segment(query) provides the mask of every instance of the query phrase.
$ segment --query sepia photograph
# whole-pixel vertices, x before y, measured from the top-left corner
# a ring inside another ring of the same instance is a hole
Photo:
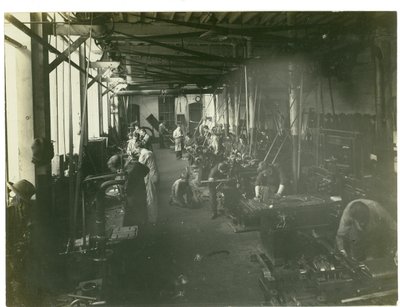
[[[5,306],[345,306],[398,305],[397,208],[397,11],[267,10],[203,10],[104,11],[94,7],[92,11],[3,11],[4,47],[4,179],[6,208],[4,212]]]

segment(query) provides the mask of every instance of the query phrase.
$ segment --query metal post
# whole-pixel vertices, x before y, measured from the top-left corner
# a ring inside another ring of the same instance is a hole
[[[69,184],[69,195],[70,217],[70,239],[74,238],[75,232],[75,228],[76,226],[74,218],[74,198],[75,192],[74,188],[75,178],[75,170],[73,156],[73,110],[72,87],[72,79],[71,54],[69,54],[69,63],[68,67],[69,67],[68,71],[69,87],[68,91],[69,91],[68,113],[69,119],[68,117],[69,123],[69,164],[68,168]]]
[[[248,130],[249,138],[249,150],[250,156],[253,152],[254,141],[255,127],[254,123],[255,119],[255,101],[254,88],[255,90],[254,82],[253,78],[248,78],[249,94],[249,99],[248,97],[249,105],[248,103],[249,119],[249,132]]]
[[[240,116],[241,108],[242,90],[242,83],[240,79],[239,86],[239,91],[237,97],[237,101],[236,108],[237,112],[236,123],[236,141],[240,140],[239,139],[240,129]]]
[[[50,104],[49,81],[49,76],[47,72],[48,60],[48,52],[41,44],[34,40],[32,40],[32,76],[33,112],[33,119],[34,137],[37,138],[41,137],[49,140],[51,139],[50,120]],[[36,183],[36,197],[37,201],[40,205],[41,211],[45,214],[49,214],[51,207],[51,193],[49,193],[51,186],[51,162],[48,165],[35,167]],[[47,40],[47,36],[43,29],[43,25],[39,23],[35,23],[31,25],[33,33]],[[43,22],[44,16],[40,13],[31,13],[31,22]]]
[[[320,78],[316,92],[315,102],[316,108],[316,117],[317,115],[316,122],[315,139],[315,143],[316,165],[318,168],[319,164],[319,151],[320,143],[319,145],[320,139],[320,119],[319,102],[320,104],[319,98],[321,97],[321,93],[320,93],[322,90],[321,78]]]
[[[86,83],[85,85],[86,74],[84,69],[80,71],[80,96],[81,118],[81,124],[80,122],[81,128],[81,137],[83,137],[84,143],[86,146],[88,139],[88,122],[87,118],[84,119],[82,117],[83,114],[86,114],[86,117],[87,117],[87,104],[85,105],[85,101],[87,98]],[[79,47],[79,65],[84,68],[87,66],[86,63],[86,49],[85,47],[86,43],[83,43],[83,45]],[[84,106],[86,109],[86,110],[84,110]]]
[[[102,91],[102,87],[99,83],[98,88],[98,101],[99,119],[99,136],[102,136],[104,132],[103,121],[103,98]],[[98,72],[100,75],[101,71],[100,68]]]
[[[75,191],[74,208],[74,215],[73,217],[74,225],[76,225],[78,210],[79,202],[81,199],[81,187],[82,175],[83,153],[83,148],[86,140],[88,123],[87,122],[87,100],[88,94],[87,96],[88,77],[89,65],[86,65],[86,74],[84,77],[84,82],[85,86],[83,94],[83,106],[81,106],[82,111],[81,118],[81,131],[79,147],[77,174]],[[91,31],[90,29],[89,42],[89,53],[91,50]],[[76,237],[76,228],[73,229],[73,234],[72,238],[75,239]],[[90,58],[87,63],[89,64],[90,60]]]
[[[230,130],[229,123],[229,104],[230,100],[229,93],[229,88],[226,88],[225,95],[225,105],[226,103],[225,112],[225,118],[226,116],[225,123],[225,136],[228,136],[229,134],[229,128]]]
[[[295,70],[295,66],[291,61],[289,64],[289,115],[291,127],[292,143],[292,168],[294,187],[294,189],[297,193],[298,181],[297,175],[298,163],[298,156],[297,154],[299,137],[298,134],[298,126],[294,123],[297,119],[298,111],[298,103],[296,100],[296,89],[294,77]]]
[[[217,107],[216,96],[214,93],[212,97],[213,97],[214,114],[214,126],[216,126],[217,122]]]
[[[248,137],[249,129],[249,105],[248,88],[248,80],[247,71],[247,67],[245,64],[244,69],[244,76],[245,94],[246,112],[245,118],[246,120],[246,131]]]
[[[288,66],[289,74],[289,115],[291,128],[292,142],[292,163],[293,185],[294,190],[297,194],[298,188],[298,178],[297,174],[298,166],[298,153],[297,155],[299,138],[298,125],[293,123],[297,120],[298,112],[298,102],[296,98],[295,72],[295,65],[293,62],[289,62]],[[294,17],[293,12],[287,12],[287,22],[288,26],[292,26],[294,23]],[[289,30],[289,37],[293,37],[294,33]]]
[[[107,117],[108,127],[107,129],[108,133],[110,132],[109,129],[111,126],[112,128],[111,121],[111,112],[110,91],[108,91],[107,94]],[[107,88],[109,88],[109,84],[107,81]]]
[[[298,136],[299,134],[298,143],[297,163],[297,179],[301,178],[300,177],[301,159],[301,144],[302,124],[302,113],[303,95],[303,91],[304,73],[302,68],[301,72],[300,83],[300,90],[298,102],[299,106],[298,107]]]

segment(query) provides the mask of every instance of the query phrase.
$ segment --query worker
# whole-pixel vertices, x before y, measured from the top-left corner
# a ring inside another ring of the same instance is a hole
[[[116,172],[121,169],[121,164],[123,170],[126,174],[125,192],[127,196],[127,202],[125,208],[125,212],[123,220],[123,225],[126,226],[135,226],[133,225],[143,226],[147,223],[148,217],[147,208],[146,191],[144,179],[149,172],[149,168],[136,160],[131,160],[124,165],[121,155],[114,155],[108,160],[107,165],[111,171]]]
[[[128,126],[129,133],[128,134],[128,138],[131,139],[131,138],[138,139],[138,138],[140,134],[140,130],[137,121],[133,122]]]
[[[187,173],[183,173],[179,176],[181,177],[175,181],[172,186],[171,190],[170,201],[170,205],[175,205],[181,207],[188,208],[192,208],[196,206],[196,202],[194,199],[193,191],[192,190],[189,183],[189,177]]]
[[[209,125],[205,125],[202,127],[202,131],[203,143],[202,145],[208,145],[209,141],[210,143],[211,134],[210,130],[208,126]]]
[[[370,258],[378,258],[384,256],[391,248],[396,246],[396,223],[389,214],[380,204],[375,201],[367,199],[356,199],[349,203],[344,210],[342,214],[336,236],[336,246],[339,253],[345,257],[361,261]]]
[[[284,174],[279,164],[277,163],[269,165],[264,161],[260,161],[257,171],[258,173],[255,184],[255,196],[254,200],[261,201],[266,201],[266,200],[274,197],[277,198],[281,197],[285,189],[286,181]]]
[[[127,155],[133,155],[135,150],[135,148],[134,144],[138,141],[138,138],[133,132],[128,134],[128,140],[126,152],[129,154]]]
[[[216,156],[220,151],[220,137],[217,132],[217,128],[215,127],[213,127],[211,131],[210,142],[209,140],[209,145],[212,150],[212,151]]]
[[[9,182],[7,183],[9,195],[6,212],[6,260],[7,268],[6,272],[7,288],[7,303],[11,306],[26,306],[32,304],[33,296],[36,289],[34,285],[30,284],[28,280],[32,278],[32,268],[38,265],[37,261],[33,259],[33,250],[32,233],[35,222],[33,219],[33,206],[31,199],[35,192],[35,188],[32,183],[26,180],[21,180],[15,183]]]
[[[135,150],[138,154],[139,158],[138,161],[149,168],[149,172],[144,179],[146,188],[147,209],[148,213],[148,220],[151,224],[155,224],[157,222],[158,210],[158,189],[159,175],[158,171],[157,166],[153,152],[146,149],[141,146],[143,146],[141,142],[136,142],[135,146]]]
[[[179,124],[178,122],[177,127],[173,132],[173,137],[175,144],[175,150],[177,160],[182,158],[183,146],[184,136],[180,122]]]
[[[229,171],[229,164],[225,162],[220,162],[211,169],[209,175],[208,181],[210,198],[211,202],[211,206],[212,214],[211,218],[214,219],[218,217],[218,213],[217,192],[217,188],[218,182],[217,184],[216,180],[223,179],[227,179]]]
[[[169,130],[166,127],[166,121],[164,120],[163,119],[159,125],[159,140],[160,148],[165,148],[165,139],[168,134],[169,134]]]
[[[144,127],[140,128],[139,133],[140,134],[139,141],[141,142],[141,146],[151,151],[152,149],[151,139],[149,134],[146,131]]]

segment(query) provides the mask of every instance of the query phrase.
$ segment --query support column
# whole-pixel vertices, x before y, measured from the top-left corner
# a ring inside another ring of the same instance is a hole
[[[376,125],[375,129],[376,137],[376,150],[378,157],[378,162],[386,172],[393,172],[394,157],[393,144],[393,127],[391,111],[391,97],[386,97],[386,88],[391,86],[390,82],[385,77],[392,73],[384,68],[390,68],[390,65],[385,65],[385,61],[390,55],[388,44],[385,31],[382,29],[376,29],[374,44],[372,47],[372,53],[375,70],[375,97],[376,119]],[[390,90],[388,92],[390,95]]]
[[[107,120],[108,124],[107,133],[108,135],[110,131],[108,130],[112,127],[111,118],[111,104],[110,91],[108,91],[106,95],[107,95]],[[107,88],[109,88],[109,85],[107,81]]]
[[[296,66],[293,60],[288,63],[289,83],[289,115],[291,131],[290,131],[292,138],[292,167],[293,185],[293,189],[296,194],[298,190],[298,159],[299,125],[296,122],[298,116],[299,110],[296,88],[295,74]],[[287,25],[291,27],[294,23],[294,17],[295,17],[293,12],[287,12]],[[289,37],[293,37],[293,31],[288,30]]]
[[[32,41],[32,86],[33,108],[33,121],[34,137],[37,138],[41,137],[42,138],[51,139],[50,127],[50,113],[49,76],[47,72],[48,60],[48,52],[41,44],[33,40]],[[48,165],[35,167],[36,185],[36,198],[39,205],[43,210],[43,212],[50,212],[51,206],[51,193],[49,193],[51,186],[51,164],[49,163]],[[31,16],[32,26],[32,30],[34,33],[47,40],[47,36],[44,32],[41,22],[45,19],[41,13],[32,13]]]
[[[214,126],[216,126],[217,122],[217,105],[216,96],[217,95],[213,94],[213,98],[214,114]]]
[[[240,120],[240,112],[242,93],[241,94],[242,88],[242,82],[239,82],[239,89],[237,85],[235,88],[235,108],[236,112],[235,116],[235,120],[236,130],[235,128],[236,141],[240,140],[239,139],[239,135],[240,131],[239,132]]]
[[[84,140],[84,145],[86,145],[88,140],[88,132],[87,107],[87,103],[86,106],[86,113],[84,109],[85,99],[87,99],[86,80],[86,76],[84,72],[86,67],[87,67],[86,62],[86,49],[85,47],[86,43],[85,43],[79,47],[79,66],[84,69],[80,72],[80,95],[81,117],[81,121],[80,125],[81,133]],[[82,119],[82,114],[86,114],[86,119]],[[85,123],[84,127],[83,123]]]
[[[254,150],[255,140],[255,88],[254,81],[253,77],[248,77],[248,102],[249,128],[248,135],[249,133],[250,154],[252,154]]]
[[[99,119],[99,136],[102,136],[104,132],[103,121],[103,100],[102,89],[102,85],[98,84],[98,101]],[[100,71],[99,69],[99,73],[101,73]]]
[[[37,218],[36,230],[36,234],[32,239],[34,243],[30,256],[34,258],[39,257],[47,259],[46,266],[41,262],[37,263],[35,278],[36,278],[36,285],[44,289],[51,289],[54,285],[52,281],[54,280],[54,263],[50,258],[55,252],[55,243],[58,238],[53,235],[55,228],[54,219],[52,213],[52,194],[51,171],[51,162],[46,165],[40,166],[35,165],[35,175],[36,197],[35,214]],[[34,138],[40,138],[51,139],[50,122],[50,96],[49,92],[48,57],[48,51],[41,44],[34,40],[31,41],[32,53],[32,80],[33,124]],[[44,30],[43,23],[46,19],[45,14],[39,13],[31,13],[31,28],[33,32],[47,41],[47,34]]]
[[[235,107],[235,92],[234,94],[235,85],[231,85],[229,88],[228,95],[229,93],[229,109],[230,107],[229,114],[229,121],[230,131],[231,133],[235,133],[236,128],[235,116],[236,112]]]
[[[248,84],[249,86],[248,80],[247,67],[245,64],[244,69],[244,76],[245,100],[245,115],[246,129],[247,137],[249,137],[249,93]]]
[[[225,132],[225,136],[228,136],[229,134],[229,128],[230,130],[229,121],[229,106],[230,100],[229,89],[227,86],[225,89],[225,128],[224,126]]]
[[[298,164],[298,157],[297,150],[298,152],[299,133],[298,124],[296,124],[298,114],[299,110],[297,101],[296,96],[295,72],[295,66],[291,61],[288,66],[289,70],[289,114],[291,130],[290,131],[292,138],[292,163],[293,185],[294,191],[297,192],[298,188],[298,178],[297,174]]]

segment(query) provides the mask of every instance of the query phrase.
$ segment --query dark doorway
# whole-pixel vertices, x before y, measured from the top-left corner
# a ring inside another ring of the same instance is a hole
[[[165,120],[168,129],[174,129],[175,127],[175,97],[173,96],[159,96],[158,104],[159,110],[159,120]]]
[[[190,134],[193,134],[200,121],[202,117],[202,103],[193,103],[189,104],[189,130]]]
[[[129,125],[134,122],[137,122],[140,127],[140,109],[139,105],[133,104],[130,103],[128,106],[127,119],[128,117],[128,125]]]

